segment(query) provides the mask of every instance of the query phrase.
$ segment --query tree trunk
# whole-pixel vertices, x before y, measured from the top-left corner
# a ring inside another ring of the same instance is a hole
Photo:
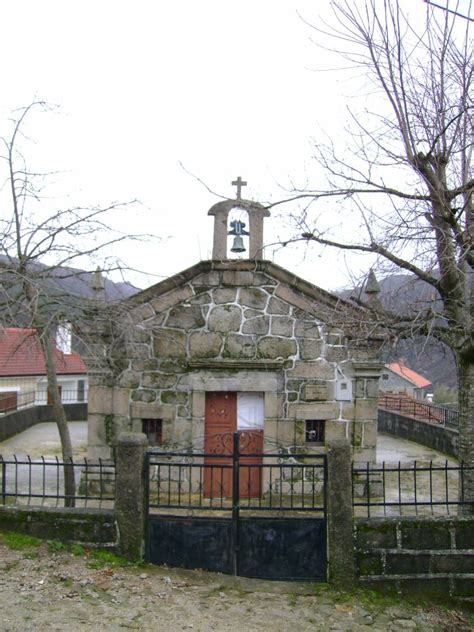
[[[457,354],[456,361],[458,373],[459,399],[459,460],[467,467],[472,469],[465,470],[462,484],[460,483],[460,492],[459,496],[461,500],[469,504],[460,505],[460,513],[470,515],[474,515],[474,362],[470,359]]]
[[[73,457],[72,446],[66,414],[62,402],[60,390],[58,385],[56,371],[53,354],[53,346],[51,340],[50,332],[47,330],[38,330],[44,357],[47,375],[48,392],[49,392],[52,400],[53,416],[58,428],[61,442],[62,454],[64,465],[64,482],[65,506],[70,507],[75,506],[75,492],[76,490],[72,457]]]

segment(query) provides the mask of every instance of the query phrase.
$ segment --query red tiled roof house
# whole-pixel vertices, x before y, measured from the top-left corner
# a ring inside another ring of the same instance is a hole
[[[33,329],[5,328],[0,330],[0,412],[15,409],[22,406],[36,404],[44,404],[48,403],[46,369],[39,341]],[[78,353],[65,353],[59,349],[55,342],[54,349],[55,365],[64,403],[87,402],[87,368]]]
[[[427,379],[413,370],[404,365],[402,361],[386,364],[380,378],[380,390],[386,392],[405,393],[417,399],[424,399],[431,389],[432,383]]]

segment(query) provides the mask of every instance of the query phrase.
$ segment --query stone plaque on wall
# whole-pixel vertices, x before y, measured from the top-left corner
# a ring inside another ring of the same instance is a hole
[[[305,385],[305,401],[324,401],[328,400],[328,383],[324,380]]]

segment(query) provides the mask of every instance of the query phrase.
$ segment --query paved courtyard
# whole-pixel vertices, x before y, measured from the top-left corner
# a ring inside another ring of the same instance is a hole
[[[59,435],[57,427],[55,423],[41,423],[34,426],[3,442],[0,442],[0,453],[4,458],[8,458],[15,454],[20,457],[28,456],[35,458],[42,456],[48,457],[61,456],[61,451]],[[86,456],[87,448],[87,421],[76,421],[74,422],[69,422],[69,426],[74,453],[74,458],[81,458]]]
[[[57,428],[55,423],[40,423],[12,438],[0,443],[0,454],[5,458],[13,455],[22,456],[30,455],[33,459],[42,456],[49,457],[61,455],[59,436]],[[377,463],[387,462],[394,463],[399,461],[403,463],[415,460],[445,462],[447,457],[441,453],[410,441],[379,433],[377,449]],[[87,455],[87,421],[77,421],[69,423],[75,458],[81,458]]]

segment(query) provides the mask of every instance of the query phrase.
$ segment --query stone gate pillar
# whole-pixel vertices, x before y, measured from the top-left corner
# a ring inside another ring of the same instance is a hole
[[[146,523],[145,502],[146,451],[148,446],[147,437],[141,433],[121,433],[118,438],[116,449],[116,478],[115,509],[119,540],[119,552],[129,560],[138,561],[143,559],[145,530]]]
[[[353,529],[352,484],[352,471],[351,446],[347,439],[334,440],[328,444],[327,455],[328,472],[327,495],[328,541],[329,577],[330,583],[343,590],[349,590],[354,587],[356,576],[354,538]]]

